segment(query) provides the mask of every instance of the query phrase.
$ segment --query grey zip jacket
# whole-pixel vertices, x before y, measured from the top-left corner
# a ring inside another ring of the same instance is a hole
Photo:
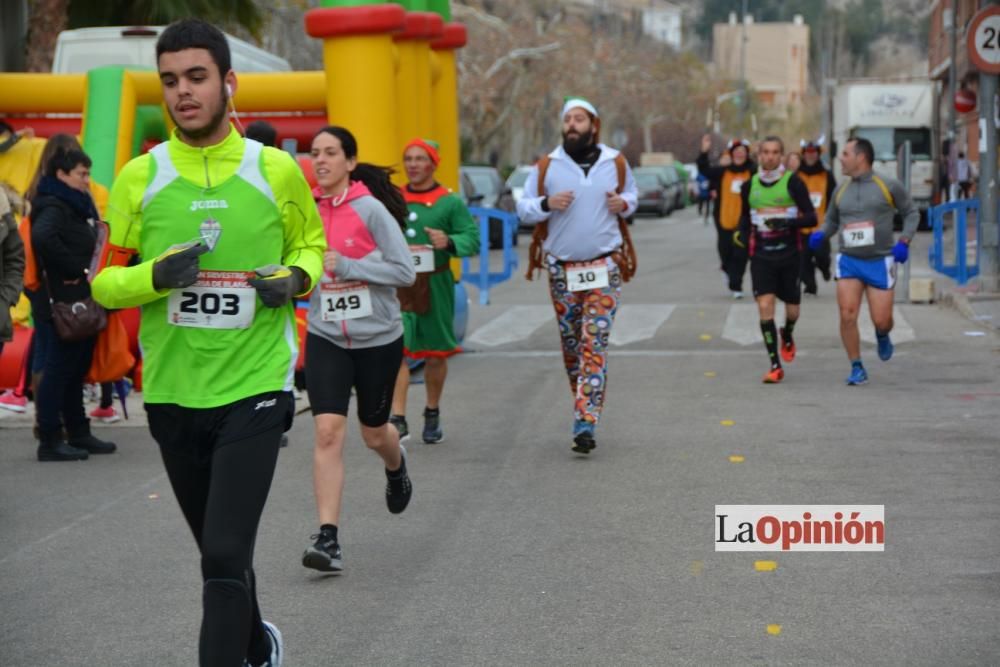
[[[900,182],[891,178],[879,177],[885,185],[895,205],[891,204],[870,171],[850,179],[838,188],[829,204],[822,230],[827,239],[841,230],[840,253],[861,259],[872,259],[891,255],[893,243],[893,221],[897,210],[904,220],[901,237],[911,241],[918,227],[920,215],[918,209]],[[874,222],[874,244],[858,247],[846,247],[843,237],[843,228],[848,224],[869,221]]]
[[[404,335],[396,288],[412,285],[416,277],[411,254],[400,226],[381,202],[372,195],[362,182],[352,181],[344,200],[324,195],[318,188],[313,191],[324,227],[329,248],[339,254],[333,276],[324,273],[310,298],[307,332],[322,337],[343,348],[369,348],[389,344]],[[367,283],[372,303],[372,313],[364,317],[339,321],[322,321],[322,283],[361,281]]]

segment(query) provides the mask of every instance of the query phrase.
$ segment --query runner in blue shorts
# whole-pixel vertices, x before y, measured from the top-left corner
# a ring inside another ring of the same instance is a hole
[[[919,223],[919,212],[905,188],[896,180],[875,175],[871,170],[875,151],[867,139],[859,138],[847,141],[840,156],[842,172],[852,179],[839,187],[831,202],[822,229],[813,233],[809,239],[809,248],[818,249],[823,241],[839,231],[839,252],[835,261],[841,337],[852,366],[847,385],[865,384],[869,380],[860,356],[860,337],[857,321],[862,295],[867,294],[869,309],[875,329],[879,358],[886,362],[893,355],[893,346],[889,336],[893,324],[893,306],[896,264],[907,262],[910,243]],[[893,243],[893,221],[897,214],[903,218],[903,229],[898,241]]]

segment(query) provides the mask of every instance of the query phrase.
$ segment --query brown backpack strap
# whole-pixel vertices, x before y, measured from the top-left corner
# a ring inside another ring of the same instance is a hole
[[[618,219],[620,233],[623,240],[622,251],[613,253],[613,258],[618,265],[624,282],[629,282],[636,272],[637,268],[637,257],[627,221],[620,215]],[[619,153],[615,158],[618,183],[616,191],[619,195],[624,191],[626,175],[626,160],[623,154]]]
[[[548,226],[546,220],[537,223],[534,228],[528,254],[528,267],[525,276],[527,280],[532,281],[536,270],[540,271],[544,269],[544,259],[542,249],[543,244],[547,237]],[[537,191],[538,196],[546,196],[545,178],[551,159],[547,154],[538,160],[537,165],[538,172]]]
[[[616,169],[618,186],[615,193],[620,194],[624,191],[626,172],[626,160],[623,154],[619,152],[619,154],[614,158]]]
[[[622,249],[613,253],[613,258],[618,265],[624,282],[630,281],[637,269],[637,256],[627,223],[624,218],[618,216],[619,228],[623,241]],[[547,237],[547,220],[537,223],[533,231],[531,244],[528,253],[528,267],[525,277],[532,281],[536,270],[545,269],[542,247]],[[625,186],[626,170],[626,161],[624,155],[620,153],[614,158],[616,168],[618,185],[615,191],[620,195],[623,191]],[[544,196],[545,191],[544,180],[550,161],[550,157],[546,156],[538,161],[538,194]]]

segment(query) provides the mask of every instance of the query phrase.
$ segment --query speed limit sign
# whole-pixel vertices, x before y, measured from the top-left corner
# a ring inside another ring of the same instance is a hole
[[[991,5],[975,15],[968,27],[967,38],[969,57],[980,71],[991,74],[1000,74],[1000,5]]]

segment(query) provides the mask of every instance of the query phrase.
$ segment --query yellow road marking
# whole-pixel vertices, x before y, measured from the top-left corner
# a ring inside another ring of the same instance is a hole
[[[745,457],[741,455],[729,455],[728,460],[732,463],[741,463],[745,461]]]
[[[780,634],[782,629],[782,626],[778,624],[769,624],[766,629],[768,634],[776,636]]]
[[[774,561],[761,560],[759,561],[755,561],[754,566],[756,571],[760,572],[764,572],[773,571],[777,568],[777,563]]]

